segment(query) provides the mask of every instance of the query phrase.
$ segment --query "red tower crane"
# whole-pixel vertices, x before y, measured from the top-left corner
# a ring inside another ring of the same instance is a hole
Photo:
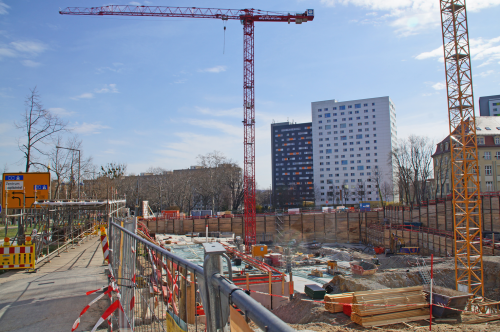
[[[86,8],[78,7],[69,7],[59,12],[63,15],[96,15],[133,16],[146,17],[150,16],[161,17],[206,18],[226,20],[239,20],[243,26],[244,43],[243,54],[243,75],[243,100],[244,154],[244,206],[245,244],[247,251],[256,243],[255,158],[255,92],[254,69],[254,22],[283,22],[300,24],[314,19],[314,9],[309,9],[304,12],[299,13],[264,11],[256,9],[225,9],[182,7],[110,5],[108,6]]]

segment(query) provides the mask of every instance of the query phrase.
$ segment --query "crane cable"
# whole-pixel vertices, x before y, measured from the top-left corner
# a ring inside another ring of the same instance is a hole
[[[224,33],[223,46],[223,54],[225,54],[225,37],[226,27],[226,23],[228,20],[227,16],[223,16],[222,18],[223,24]]]

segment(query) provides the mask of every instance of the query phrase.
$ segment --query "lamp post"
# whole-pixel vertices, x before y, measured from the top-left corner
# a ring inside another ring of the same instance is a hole
[[[79,164],[78,181],[78,199],[80,199],[80,185],[81,177],[80,179],[81,173],[81,151],[78,149],[69,148],[65,147],[56,146],[57,149],[64,149],[73,151],[77,151],[79,155],[79,161],[78,159]]]

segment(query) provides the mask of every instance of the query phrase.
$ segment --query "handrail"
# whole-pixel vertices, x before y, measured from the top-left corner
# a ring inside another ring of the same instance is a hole
[[[215,331],[216,321],[226,324],[227,318],[224,313],[229,314],[229,305],[234,304],[261,329],[266,331],[283,332],[296,331],[293,329],[254,299],[242,289],[219,273],[221,265],[214,270],[213,262],[219,262],[218,256],[228,259],[224,249],[210,256],[208,252],[205,253],[205,263],[204,267],[195,264],[188,260],[184,259],[122,227],[112,221],[110,224],[110,237],[116,236],[113,234],[117,230],[124,233],[151,250],[171,261],[194,273],[200,282],[200,294],[202,297],[205,314],[207,317],[207,331]],[[120,262],[113,262],[113,259],[110,266],[116,264],[120,265]],[[110,250],[118,250],[118,248],[113,248]],[[204,301],[203,296],[207,296]]]
[[[194,272],[199,276],[203,277],[203,269],[202,267],[180,257],[151,242],[146,240],[130,231],[120,226],[113,222],[111,222],[111,226],[116,228],[124,232],[135,239],[137,241],[141,242],[151,248],[170,258],[171,260],[184,265],[189,269]]]

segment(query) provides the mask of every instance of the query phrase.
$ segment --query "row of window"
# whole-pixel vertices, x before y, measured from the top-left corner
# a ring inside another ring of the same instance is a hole
[[[489,160],[491,160],[491,152],[487,151],[485,151],[484,154],[484,159]],[[500,159],[500,151],[496,151],[495,156],[496,159]]]
[[[337,203],[340,203],[344,201],[345,200],[340,201],[339,197],[338,199],[337,197]],[[371,197],[367,197],[366,200],[371,201],[372,201],[372,198]],[[356,199],[355,197],[351,199],[353,202],[357,201],[357,197]],[[375,197],[375,200],[379,201],[379,197]],[[321,201],[324,202],[325,202],[325,201],[324,197],[323,199],[322,197]],[[326,202],[330,202],[330,201],[326,201]],[[349,199],[346,200],[349,201]],[[332,204],[333,202],[333,201],[331,202]]]
[[[357,103],[359,104],[354,104],[354,107],[356,109],[362,108],[361,107],[361,103]],[[338,108],[340,110],[345,110],[346,105],[340,105]],[[318,109],[318,112],[327,111],[328,111],[328,108],[323,108],[325,109]],[[364,107],[368,107],[368,103],[364,103],[363,106]],[[353,105],[348,105],[348,109],[352,109],[353,107],[352,107]],[[338,107],[332,107],[332,110],[337,110],[337,108]],[[372,106],[375,106],[375,103],[372,103]]]
[[[326,141],[330,141],[330,138],[328,137],[324,138],[319,138],[320,143],[321,142]],[[365,134],[365,138],[369,138],[370,136],[370,134]],[[372,133],[373,137],[377,137],[377,134],[373,134]],[[342,134],[345,132],[343,130],[339,132]],[[353,131],[351,130],[349,130],[349,133],[353,133]],[[360,134],[357,134],[356,137],[356,139],[358,139],[358,135]],[[334,131],[335,134],[338,134],[336,133],[338,132]],[[354,136],[350,136],[351,138]]]
[[[343,176],[346,177],[352,176],[353,177],[357,176],[356,173],[343,173]],[[328,174],[328,177],[340,177],[340,173],[336,173],[335,175],[333,174]],[[359,173],[359,176],[365,176],[365,174],[366,173],[363,172]],[[367,172],[366,174],[367,176],[371,176],[372,175],[371,172]],[[325,176],[325,174],[320,174],[320,178],[326,177]],[[358,170],[360,170],[359,167]],[[363,169],[362,167],[361,169]],[[289,173],[288,174],[289,176]]]
[[[342,118],[341,121],[346,121],[361,120],[361,118],[362,117],[358,116],[354,119],[353,117],[346,118]],[[326,113],[325,115],[324,113],[324,118],[331,118],[330,113]],[[323,116],[322,114],[318,114],[318,118],[322,118]],[[365,116],[362,118],[366,119],[369,119],[369,116]],[[338,122],[338,119],[333,119],[333,122]],[[376,118],[376,115],[372,115],[372,118]],[[332,120],[327,120],[327,123],[330,123],[331,121]],[[333,116],[335,116],[338,114],[334,113],[333,112]],[[322,120],[320,120],[319,123],[322,123]]]

